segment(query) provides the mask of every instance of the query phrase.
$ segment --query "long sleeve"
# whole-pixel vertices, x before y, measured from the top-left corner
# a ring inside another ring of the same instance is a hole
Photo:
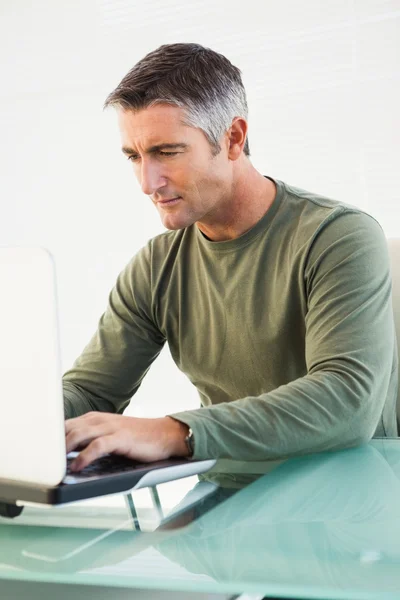
[[[185,411],[169,415],[189,425],[193,429],[195,442],[195,458],[217,457],[244,460],[277,459],[299,454],[339,449],[358,445],[370,440],[379,425],[386,436],[382,415],[384,403],[391,395],[390,410],[394,409],[397,385],[397,364],[394,360],[395,335],[391,299],[391,282],[386,241],[381,228],[373,218],[361,213],[346,212],[328,223],[314,238],[304,253],[301,275],[304,283],[305,313],[305,358],[307,371],[305,375],[258,396],[250,396],[201,408],[193,411]]]
[[[152,312],[150,255],[151,247],[150,242],[131,260],[119,275],[115,285],[110,293],[107,307],[99,322],[97,330],[72,367],[63,376],[64,410],[66,418],[77,416],[93,410],[107,412],[122,413],[139,387],[145,375],[165,343],[165,339],[157,327]]]

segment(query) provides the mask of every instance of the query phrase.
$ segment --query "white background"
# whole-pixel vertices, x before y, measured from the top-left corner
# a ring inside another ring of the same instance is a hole
[[[94,332],[118,273],[148,239],[164,231],[157,212],[136,181],[131,164],[122,156],[115,111],[102,111],[105,98],[139,59],[163,43],[197,42],[226,55],[242,72],[249,103],[249,141],[253,164],[261,173],[364,208],[379,220],[388,237],[400,236],[400,154],[399,150],[400,64],[400,0],[245,0],[193,0],[189,2],[169,0],[68,0],[0,0],[0,245],[40,245],[52,250],[57,266],[63,372],[69,369]],[[166,346],[150,371],[125,414],[154,416],[199,406],[197,392],[172,361]]]

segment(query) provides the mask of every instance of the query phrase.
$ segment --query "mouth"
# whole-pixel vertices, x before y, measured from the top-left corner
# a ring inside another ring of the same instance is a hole
[[[181,197],[178,197],[174,198],[157,202],[157,204],[163,206],[163,207],[172,206],[178,203],[181,199]]]

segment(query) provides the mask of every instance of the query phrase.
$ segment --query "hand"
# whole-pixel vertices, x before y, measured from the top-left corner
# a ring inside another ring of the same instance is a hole
[[[172,456],[188,456],[188,451],[184,440],[188,432],[188,428],[185,424],[170,417],[156,418],[151,419],[131,417],[100,412],[90,412],[78,417],[65,420],[66,442],[67,453],[85,445],[86,447],[71,464],[71,470],[79,471],[98,458],[106,454],[113,453],[143,462],[149,462],[166,459]]]

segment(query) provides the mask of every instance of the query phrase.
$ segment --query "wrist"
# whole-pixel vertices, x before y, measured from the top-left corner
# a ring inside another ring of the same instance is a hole
[[[189,434],[189,426],[182,422],[177,420],[172,417],[165,417],[168,421],[170,431],[169,440],[170,456],[189,457],[189,451],[188,446],[185,440]]]

